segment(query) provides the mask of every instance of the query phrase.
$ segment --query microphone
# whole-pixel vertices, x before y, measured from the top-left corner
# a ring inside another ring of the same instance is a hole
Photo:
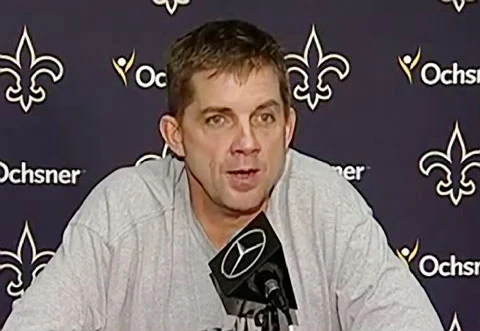
[[[278,267],[270,262],[268,262],[257,271],[256,271],[253,277],[248,280],[248,284],[250,288],[258,293],[262,294],[268,301],[283,312],[288,311],[288,303],[284,293],[280,285],[280,275],[282,271],[278,272]]]
[[[221,299],[227,314],[240,316],[252,311],[264,309],[265,305],[270,305],[283,312],[289,325],[293,325],[289,309],[297,309],[297,305],[281,244],[265,214],[261,212],[226,245],[209,263],[211,271],[210,277]]]

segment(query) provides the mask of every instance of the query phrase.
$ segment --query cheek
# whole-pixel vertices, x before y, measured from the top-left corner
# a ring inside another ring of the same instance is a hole
[[[266,156],[268,164],[268,168],[270,169],[270,175],[275,176],[275,174],[282,165],[285,155],[285,145],[284,141],[281,136],[273,140],[269,140],[267,144],[264,147],[266,152]]]
[[[200,179],[205,182],[209,182],[212,178],[216,178],[220,172],[220,168],[221,164],[217,149],[201,149],[195,148],[187,153],[187,161],[193,173]]]
[[[281,152],[281,148],[284,147],[285,143],[285,136],[284,131],[283,131],[279,129],[274,131],[264,132],[259,136],[259,140],[264,150],[268,150],[269,154],[273,154],[276,152]]]

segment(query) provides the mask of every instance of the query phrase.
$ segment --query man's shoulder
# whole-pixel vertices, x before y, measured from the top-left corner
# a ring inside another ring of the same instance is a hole
[[[153,194],[162,200],[171,196],[180,177],[184,169],[183,163],[171,156],[145,161],[136,165],[121,166],[113,170],[98,182],[97,186],[110,191],[123,195],[134,197],[138,194],[148,193]]]
[[[312,156],[300,151],[291,149],[289,152],[289,159],[287,173],[290,190],[297,191],[298,196],[308,199],[313,199],[315,204],[323,203],[329,208],[339,208],[344,210],[348,209],[353,212],[370,213],[371,209],[364,198],[355,186],[342,176],[338,170],[338,167],[325,160]],[[291,194],[294,196],[295,192]]]
[[[173,206],[175,190],[178,186],[183,167],[181,163],[171,157],[150,160],[134,166],[122,166],[113,170],[98,182],[87,195],[72,219],[72,223],[80,224],[90,228],[102,235],[107,240],[118,235],[119,231],[136,223],[153,218],[157,219]]]
[[[334,165],[327,161],[300,151],[291,149],[289,152],[289,159],[287,172],[289,176],[289,180],[305,184],[313,189],[326,190],[332,189],[335,190],[348,190],[352,188],[346,179],[341,176]]]

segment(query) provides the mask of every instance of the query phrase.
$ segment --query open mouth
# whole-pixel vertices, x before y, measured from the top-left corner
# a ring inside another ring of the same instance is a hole
[[[226,172],[231,176],[235,177],[234,178],[242,180],[243,179],[248,179],[254,176],[259,170],[257,169],[241,169],[237,170],[231,171]]]

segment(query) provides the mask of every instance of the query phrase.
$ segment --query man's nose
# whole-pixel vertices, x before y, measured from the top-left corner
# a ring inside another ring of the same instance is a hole
[[[248,155],[248,154],[257,153],[260,149],[260,144],[256,135],[254,129],[250,123],[246,123],[244,124],[242,123],[238,125],[233,143],[232,144],[232,152],[236,153],[240,153]]]

